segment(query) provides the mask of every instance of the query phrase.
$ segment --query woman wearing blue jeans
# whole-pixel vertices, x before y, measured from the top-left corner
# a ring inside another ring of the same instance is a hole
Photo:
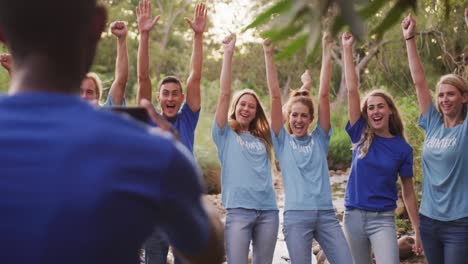
[[[220,81],[221,91],[216,111],[212,134],[221,164],[222,202],[227,211],[225,230],[225,242],[228,264],[248,264],[249,244],[252,242],[253,252],[253,264],[271,264],[276,243],[279,223],[278,212],[271,174],[272,147],[270,130],[268,121],[258,98],[252,90],[245,89],[238,92],[234,95],[231,105],[231,109],[228,114],[231,86],[232,58],[235,46],[235,35],[231,35],[223,40],[224,56]]]
[[[311,264],[312,242],[314,237],[323,249],[330,263],[335,264],[348,264],[351,258],[350,252],[342,230],[333,208],[327,161],[327,154],[331,133],[330,120],[329,87],[331,75],[331,45],[324,34],[322,42],[323,50],[318,109],[318,121],[316,129],[309,135],[308,129],[314,118],[314,109],[312,99],[308,90],[311,85],[310,75],[307,70],[301,77],[304,84],[298,91],[292,93],[285,106],[284,119],[282,110],[281,93],[278,82],[276,67],[273,61],[273,47],[268,39],[263,42],[266,65],[266,70],[271,102],[271,126],[274,149],[280,164],[285,189],[284,235],[292,264]],[[283,127],[285,123],[288,131]]]
[[[468,263],[468,135],[467,107],[468,99],[468,84],[462,77],[452,74],[442,76],[436,86],[436,103],[433,102],[416,46],[415,35],[416,21],[409,15],[402,21],[402,28],[406,44],[410,69],[416,90],[421,113],[419,124],[425,131],[425,137],[422,154],[423,182],[423,193],[420,211],[420,229],[424,252],[430,264]]]
[[[345,205],[346,209],[344,219],[345,235],[348,241],[355,264],[372,264],[371,249],[373,250],[377,264],[399,264],[399,258],[395,226],[394,211],[396,207],[397,193],[396,181],[400,175],[403,198],[405,204],[416,235],[413,251],[420,253],[419,221],[417,211],[417,203],[412,183],[413,169],[412,164],[413,160],[412,147],[405,141],[402,121],[392,97],[383,91],[371,91],[366,97],[361,107],[358,86],[358,81],[353,60],[353,49],[354,37],[349,33],[344,33],[342,37],[345,78],[348,93],[349,121],[346,128],[353,144],[353,149],[351,169],[345,197]]]

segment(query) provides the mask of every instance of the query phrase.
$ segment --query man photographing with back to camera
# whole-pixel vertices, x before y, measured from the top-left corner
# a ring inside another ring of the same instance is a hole
[[[0,169],[0,210],[2,214],[0,221],[0,263],[136,263],[140,246],[156,223],[161,226],[180,255],[190,263],[221,263],[223,255],[222,227],[214,212],[203,201],[199,174],[192,158],[184,154],[170,137],[150,134],[145,127],[106,111],[99,111],[79,98],[80,83],[92,62],[98,41],[106,21],[106,9],[97,5],[95,0],[66,1],[60,0],[30,1],[26,0],[0,0],[0,40],[7,45],[13,56],[15,69],[8,95],[0,97]],[[142,161],[141,156],[154,157]]]

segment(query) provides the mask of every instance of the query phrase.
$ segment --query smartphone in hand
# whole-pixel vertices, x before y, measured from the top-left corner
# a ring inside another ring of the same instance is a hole
[[[147,124],[150,123],[150,118],[148,113],[146,109],[142,107],[124,107],[119,106],[115,107],[109,107],[110,110],[121,114],[125,114],[130,116],[139,121]]]

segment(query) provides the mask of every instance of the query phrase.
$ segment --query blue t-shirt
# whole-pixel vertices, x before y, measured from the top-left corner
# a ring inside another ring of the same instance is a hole
[[[191,153],[193,153],[194,139],[195,131],[199,118],[200,111],[196,112],[192,111],[185,101],[177,115],[175,119],[169,121],[173,126],[179,132],[180,140],[183,144],[185,146],[189,149]]]
[[[419,120],[419,124],[425,131],[425,137],[422,154],[423,181],[422,198],[420,209],[420,213],[428,217],[442,221],[449,221],[461,218],[468,217],[468,118],[465,118],[463,123],[452,128],[445,128],[443,118],[432,103],[426,114],[421,116]]]
[[[352,159],[351,170],[346,190],[345,199],[345,206],[348,210],[354,208],[371,211],[387,211],[396,209],[397,191],[396,183],[399,175],[403,177],[413,177],[413,153],[411,147],[401,136],[397,135],[391,138],[386,138],[375,135],[367,154],[364,158],[359,158],[360,152],[360,148],[353,150]],[[349,122],[346,126],[346,130],[350,137],[353,144],[359,141],[366,126],[366,121],[362,115],[352,127]]]
[[[285,210],[320,210],[333,209],[327,159],[328,148],[331,135],[331,128],[327,136],[324,132],[319,123],[316,128],[311,134],[301,138],[296,138],[290,134],[282,127],[277,138],[272,130],[273,144],[277,158],[280,164],[283,179],[285,196]]]
[[[144,240],[153,230],[154,225],[158,224],[169,236],[171,244],[186,254],[195,255],[207,244],[209,231],[208,218],[200,202],[202,194],[201,179],[193,158],[179,149],[185,149],[181,144],[175,144],[168,135],[150,133],[147,126],[123,118],[119,115],[93,107],[76,96],[54,93],[25,93],[16,95],[0,97],[0,210],[0,263],[65,263],[137,263],[139,249]]]
[[[272,181],[270,162],[264,143],[256,137],[247,132],[239,134],[232,130],[226,121],[225,128],[219,128],[215,120],[212,131],[212,136],[217,148],[219,158],[221,165],[222,201],[225,208],[239,208],[263,210],[277,210],[277,206]]]
[[[103,106],[106,107],[110,107],[115,106],[115,104],[113,100],[111,95],[109,94]],[[121,105],[118,106],[124,106],[122,107],[126,106],[125,98],[123,98]]]

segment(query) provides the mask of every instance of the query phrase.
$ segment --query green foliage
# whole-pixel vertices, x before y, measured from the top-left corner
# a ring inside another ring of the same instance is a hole
[[[328,155],[328,160],[335,164],[345,164],[349,165],[351,161],[352,153],[351,149],[352,145],[349,137],[345,130],[345,127],[348,120],[347,110],[345,107],[341,107],[336,111],[332,111],[331,121],[333,130],[331,139],[330,140]]]
[[[311,0],[294,1],[290,0],[281,0],[258,15],[256,19],[245,28],[245,30],[255,27],[257,28],[272,20],[271,30],[265,31],[264,36],[271,38],[274,41],[281,41],[292,42],[281,53],[277,55],[277,58],[287,58],[305,46],[313,58],[317,53],[317,47],[320,43],[319,32],[323,31],[321,25],[323,20],[330,17],[328,11],[334,1],[329,0],[325,1]],[[385,7],[385,0],[368,1],[370,2],[360,10],[359,15],[356,14],[353,2],[348,0],[336,1],[341,13],[330,18],[333,20],[332,32],[335,36],[344,25],[349,25],[351,31],[357,38],[362,38],[364,34],[362,24],[362,20],[367,20]],[[389,28],[398,23],[401,16],[409,7],[415,8],[416,0],[398,0],[377,27],[371,30],[371,34],[377,34],[379,39]]]

